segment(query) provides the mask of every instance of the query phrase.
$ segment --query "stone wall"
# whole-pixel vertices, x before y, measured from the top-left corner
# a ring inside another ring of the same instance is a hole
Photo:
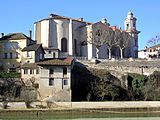
[[[127,79],[125,80],[122,79],[122,76],[127,75],[129,73],[134,73],[146,75],[150,75],[151,74],[155,71],[160,71],[160,61],[159,59],[153,60],[148,60],[132,59],[117,60],[113,59],[114,60],[99,59],[98,61],[94,59],[90,60],[79,60],[78,62],[82,63],[84,65],[89,68],[89,67],[97,69],[103,69],[107,70],[113,75],[119,79],[121,80],[121,85],[125,87],[126,88],[128,88],[128,81]]]
[[[138,60],[140,59],[135,60],[131,59],[133,60],[100,60],[100,62],[96,64],[95,61],[96,60],[88,61],[90,60],[86,61],[82,60],[78,61],[80,62],[88,67],[90,67],[100,69],[106,69],[110,71],[114,74],[115,71],[116,72],[119,74],[116,75],[116,73],[115,74],[116,76],[120,77],[118,75],[122,74],[131,73],[136,73],[140,74],[149,75],[153,73],[155,71],[160,71],[160,60],[156,59],[158,60],[149,60],[151,61],[145,60]]]
[[[147,108],[160,107],[160,101],[120,101],[116,102],[55,102],[53,108],[65,108],[82,109],[92,109],[93,107],[93,109],[97,108],[95,109],[102,108]],[[8,109],[25,109],[26,107],[24,102],[9,102],[8,107],[9,105]],[[42,107],[47,108],[47,106],[46,102],[34,102],[30,105],[35,108],[39,108],[39,106],[44,106]],[[2,102],[0,102],[0,109],[2,109]]]

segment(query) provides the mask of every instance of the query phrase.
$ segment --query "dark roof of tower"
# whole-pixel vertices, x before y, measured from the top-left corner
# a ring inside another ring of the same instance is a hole
[[[31,45],[30,45],[22,49],[22,51],[35,51],[39,49],[41,47],[43,50],[42,44],[33,44]],[[44,53],[44,50],[43,51]]]

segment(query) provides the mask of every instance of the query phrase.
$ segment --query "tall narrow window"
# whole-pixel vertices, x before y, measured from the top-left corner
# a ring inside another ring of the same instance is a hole
[[[74,52],[76,56],[77,54],[77,41],[78,40],[74,39]]]
[[[36,74],[39,74],[39,69],[36,69]]]
[[[67,75],[67,68],[65,66],[63,69],[63,75]]]
[[[61,41],[61,51],[63,52],[67,52],[67,39],[66,38],[62,38]]]
[[[32,69],[30,69],[30,74],[34,74],[34,70]]]
[[[57,57],[56,56],[54,51],[53,54],[53,58]]]
[[[32,53],[28,51],[27,52],[27,56],[28,58],[32,58]]]
[[[18,58],[18,52],[16,52],[16,58]]]
[[[135,27],[136,26],[134,21],[133,23],[133,27]]]
[[[64,85],[68,85],[68,80],[64,79],[63,82]]]
[[[13,58],[12,53],[11,51],[10,53],[10,59],[12,59]]]
[[[39,59],[42,60],[43,58],[43,56],[40,52],[39,57]]]
[[[50,69],[50,74],[54,74],[54,69]]]
[[[7,53],[4,53],[4,58],[7,59]]]
[[[126,24],[126,28],[128,31],[129,27],[129,24]]]
[[[28,69],[24,69],[24,74],[28,74]]]
[[[53,86],[54,84],[54,80],[55,79],[51,78],[49,80],[49,86]]]

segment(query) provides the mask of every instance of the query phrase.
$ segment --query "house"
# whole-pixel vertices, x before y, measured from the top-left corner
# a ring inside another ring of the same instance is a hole
[[[17,69],[23,61],[27,59],[27,57],[26,59],[22,51],[22,49],[23,49],[27,46],[32,44],[36,44],[34,43],[36,42],[29,37],[22,33],[11,33],[6,35],[2,34],[2,37],[0,39],[0,63],[1,63],[0,65],[3,69],[5,71],[17,71],[16,67]]]
[[[45,53],[43,48],[42,45],[43,44],[33,44],[29,45],[25,47],[22,49],[23,55],[23,57],[24,55],[27,61],[23,61],[25,62],[28,62],[33,63],[41,61],[44,59],[44,53]]]
[[[48,53],[51,55],[45,55],[46,58],[53,57],[57,56],[54,54],[58,54],[58,57],[62,58],[70,56],[75,57],[84,57],[88,59],[91,59],[96,57],[96,53],[97,51],[95,45],[88,43],[89,39],[88,37],[91,31],[95,31],[94,30],[96,26],[102,26],[105,30],[106,26],[110,26],[106,19],[104,18],[99,22],[93,23],[84,21],[84,19],[82,18],[74,19],[76,18],[71,18],[54,14],[50,14],[49,18],[46,18],[38,21],[34,23],[35,39],[36,39],[38,44],[42,44],[45,49],[45,53],[48,54]],[[128,14],[124,22],[125,26],[125,30],[124,31],[130,34],[133,38],[132,42],[130,43],[129,50],[127,50],[126,56],[129,57],[137,58],[138,56],[138,34],[140,33],[136,28],[136,20],[137,20],[134,16],[132,12],[128,12]],[[108,58],[108,51],[106,46],[101,46],[100,50],[99,51],[99,57],[100,59],[104,58]],[[57,49],[57,51],[54,50]]]
[[[151,47],[147,47],[143,50],[138,51],[138,58],[143,58],[141,59],[148,58],[160,58],[160,44],[156,44],[158,45],[155,45]]]
[[[58,59],[50,59],[36,63],[28,63],[24,64],[21,68],[21,77],[26,84],[31,85],[31,81],[37,83],[39,88],[38,89],[38,93],[39,93],[37,97],[39,97],[36,99],[42,100],[47,97],[49,96],[53,98],[53,100],[58,101],[71,101],[71,71],[73,64],[73,59],[69,58],[60,59],[60,58]]]

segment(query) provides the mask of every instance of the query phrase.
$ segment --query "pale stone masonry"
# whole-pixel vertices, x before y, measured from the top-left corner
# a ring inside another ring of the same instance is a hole
[[[51,59],[36,63],[27,63],[22,66],[21,72],[21,76],[23,80],[25,83],[29,83],[29,81],[35,80],[35,84],[36,82],[39,86],[38,89],[37,99],[39,100],[43,100],[47,98],[51,98],[54,101],[62,101],[60,102],[67,101],[71,101],[71,72],[73,61],[73,59],[67,58],[65,59]],[[30,83],[29,85],[31,85]]]
[[[93,23],[84,21],[83,18],[79,19],[71,18],[58,15],[54,14],[50,14],[50,16],[49,17],[38,21],[34,23],[34,27],[35,39],[36,39],[38,44],[41,43],[45,49],[46,54],[47,58],[49,57],[48,53],[54,54],[58,54],[57,53],[54,49],[58,49],[59,53],[58,57],[65,57],[69,56],[78,57],[86,57],[87,59],[91,59],[96,57],[96,46],[88,42],[89,40],[88,35],[93,31],[94,31],[96,26],[100,26],[101,28],[110,27],[114,29],[112,30],[118,29],[122,30],[121,29],[114,26],[110,26],[106,19],[104,18],[99,22]],[[124,22],[125,27],[124,31],[128,33],[133,37],[130,41],[130,45],[126,51],[125,54],[126,57],[130,57],[137,58],[138,56],[138,36],[139,32],[136,27],[136,20],[137,20],[134,16],[132,12],[128,12],[128,14]],[[102,59],[108,58],[108,53],[107,46],[101,46],[99,52],[99,58]],[[121,55],[115,53],[115,57],[119,57]]]

